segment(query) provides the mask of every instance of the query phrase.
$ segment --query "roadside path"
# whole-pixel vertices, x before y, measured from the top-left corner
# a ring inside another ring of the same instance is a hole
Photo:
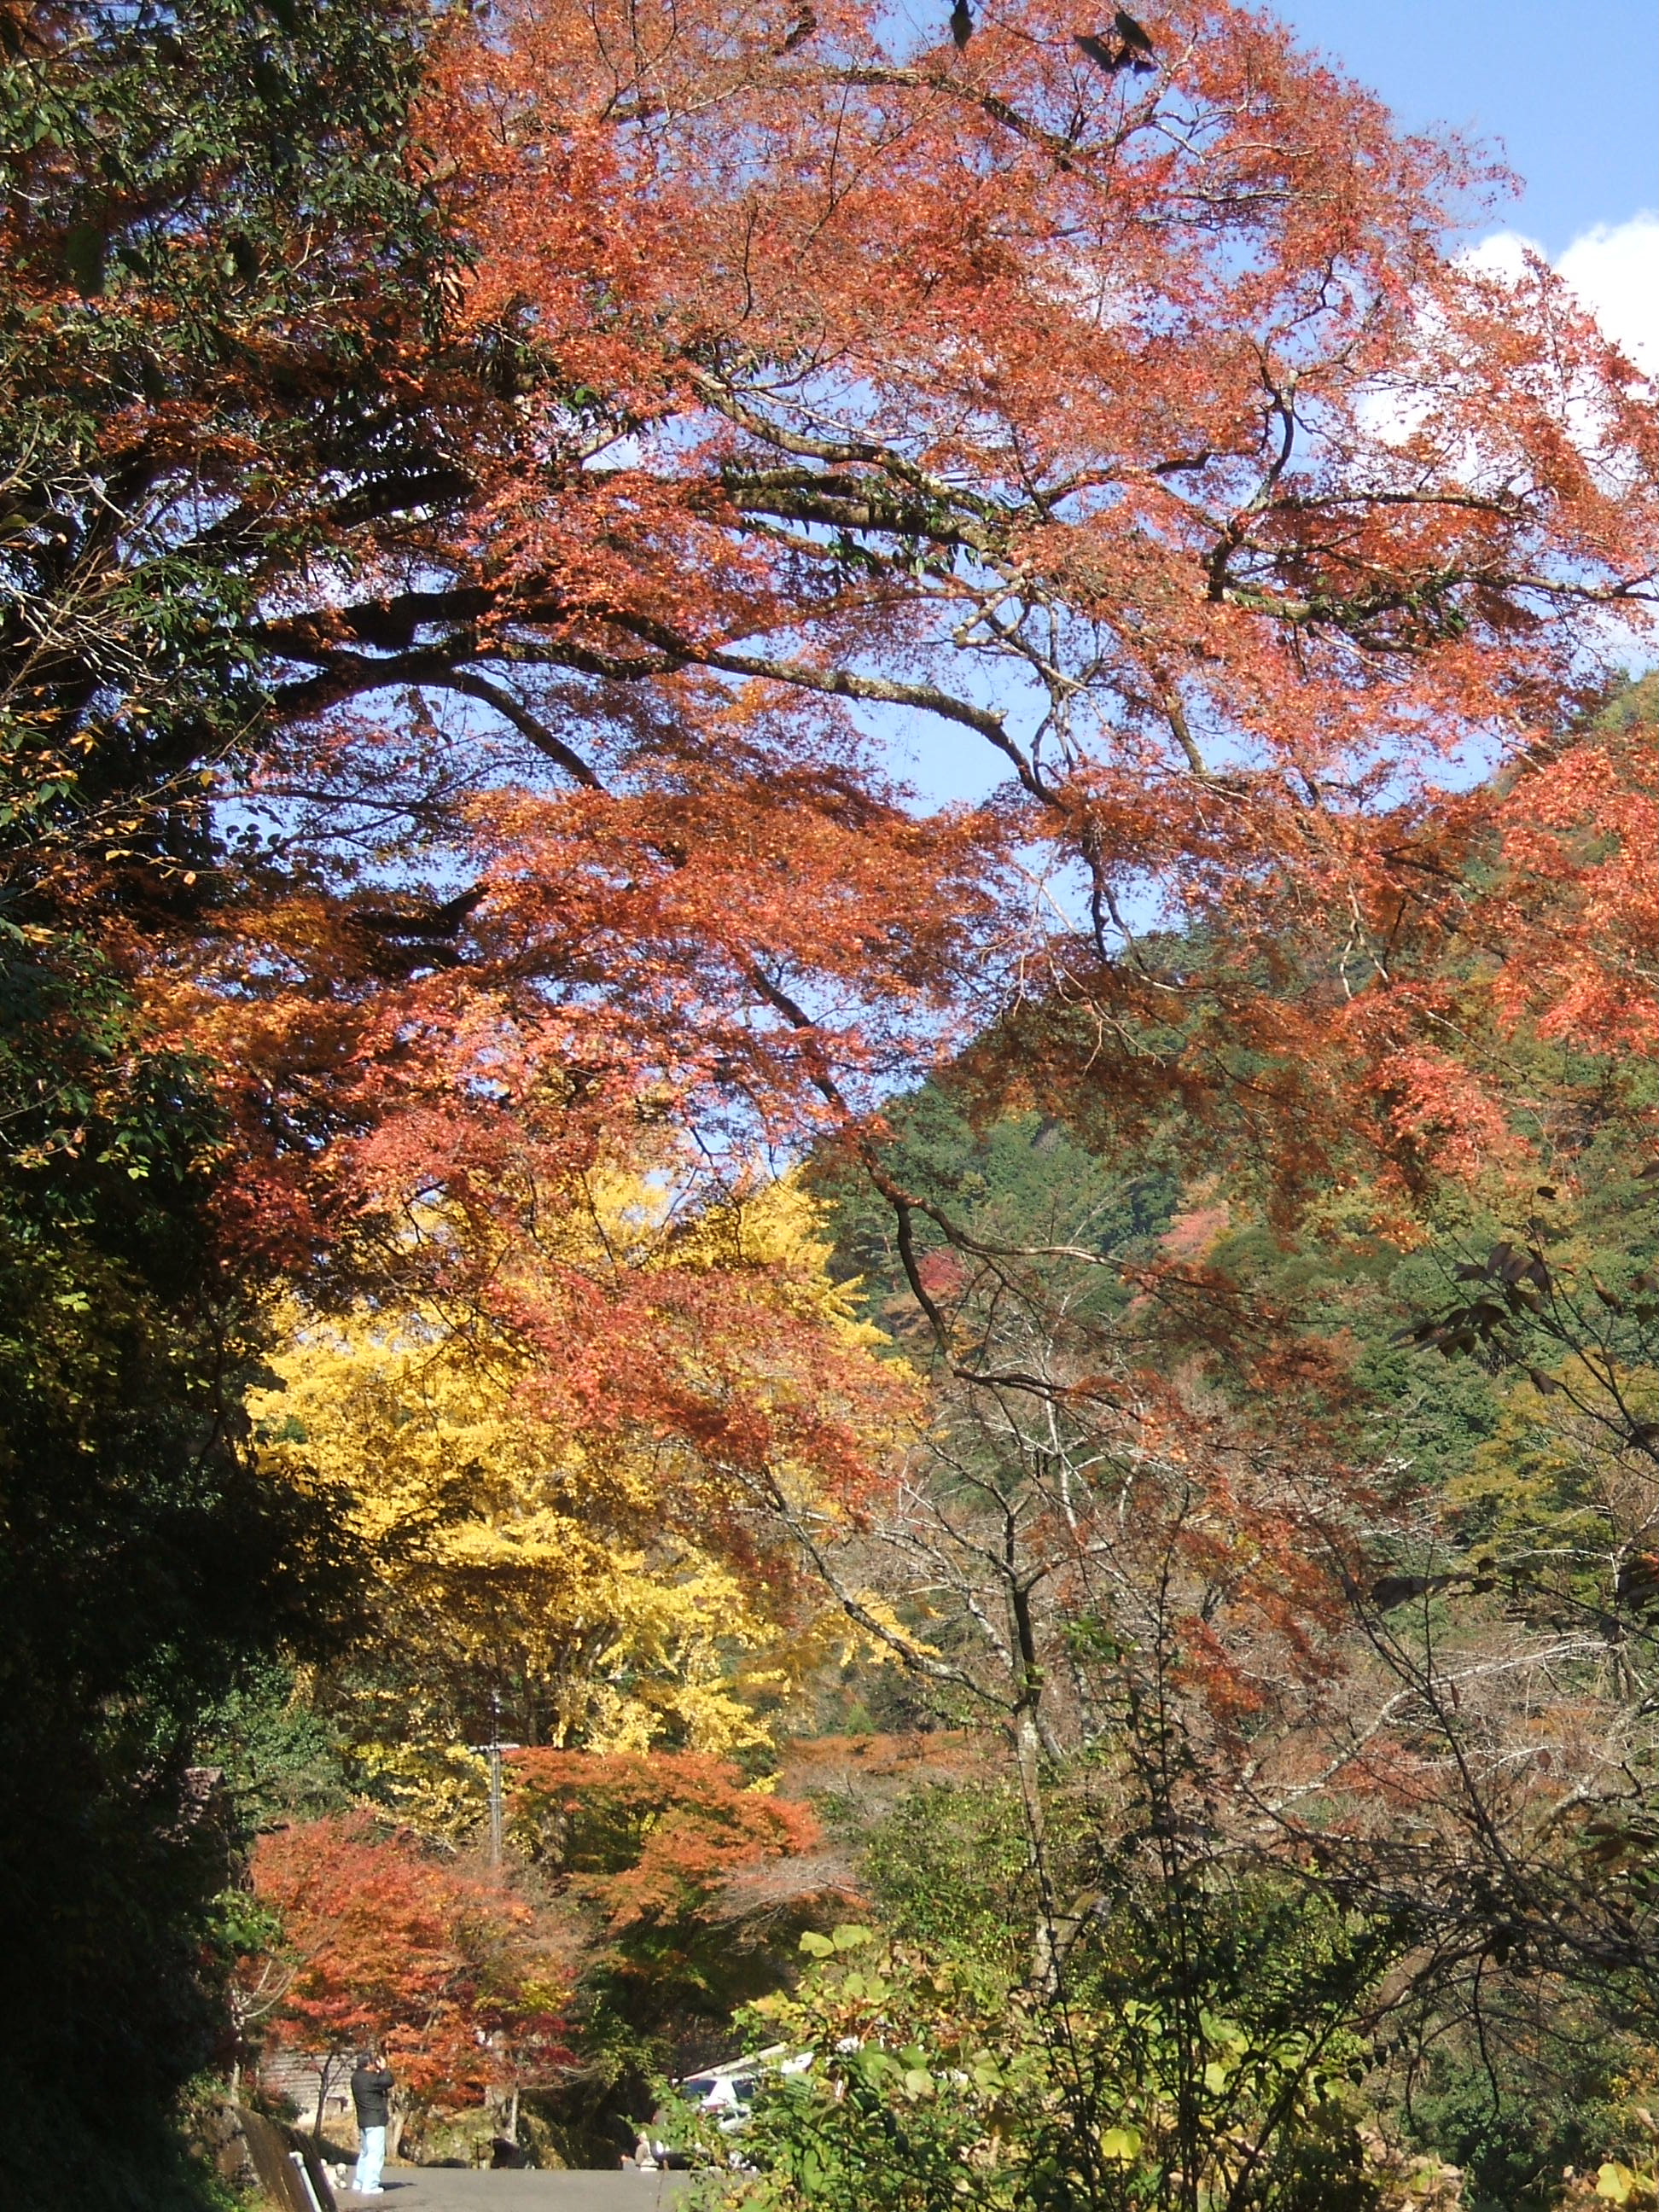
[[[379,2199],[359,2197],[347,2190],[339,2196],[343,2212],[671,2212],[674,2193],[693,2177],[684,2172],[594,2172],[441,2168],[388,2165],[384,2173],[385,2196]]]

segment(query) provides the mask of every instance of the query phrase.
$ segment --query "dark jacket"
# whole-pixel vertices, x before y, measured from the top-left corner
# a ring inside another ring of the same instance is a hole
[[[352,2074],[350,2086],[358,2127],[384,2127],[389,2124],[389,2097],[395,2082],[392,2072],[359,2065]]]

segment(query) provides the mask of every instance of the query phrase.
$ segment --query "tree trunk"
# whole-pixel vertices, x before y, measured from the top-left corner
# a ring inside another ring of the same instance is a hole
[[[1048,1856],[1046,1820],[1041,1792],[1042,1744],[1040,1713],[1042,1681],[1028,1593],[1016,1581],[1010,1586],[1009,1602],[1014,1643],[1020,1674],[1012,1730],[1030,1854],[1038,1890],[1038,1923],[1032,1951],[1031,1979],[1035,1987],[1048,1994],[1055,1988],[1058,1967],[1055,1948],[1056,1905]]]
[[[316,2106],[312,2130],[313,2142],[321,2143],[327,2089],[337,2054],[331,2053],[325,2057],[319,2076]]]

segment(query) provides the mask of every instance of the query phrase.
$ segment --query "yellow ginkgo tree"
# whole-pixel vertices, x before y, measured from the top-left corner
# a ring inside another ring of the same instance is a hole
[[[358,1304],[340,1316],[288,1310],[271,1384],[252,1404],[267,1468],[336,1503],[372,1568],[371,1630],[356,1658],[326,1686],[355,1756],[411,1817],[457,1828],[476,1818],[485,1772],[475,1747],[496,1722],[514,1741],[605,1751],[739,1752],[760,1745],[803,1671],[823,1658],[827,1624],[768,1544],[754,1508],[757,1472],[793,1497],[815,1489],[832,1511],[875,1468],[890,1425],[904,1419],[906,1379],[827,1275],[812,1203],[789,1181],[680,1218],[666,1181],[617,1175],[586,1184],[586,1203],[544,1230],[538,1268],[495,1301],[491,1322],[423,1305]],[[611,1376],[560,1369],[556,1317],[576,1297],[605,1310],[617,1321]]]

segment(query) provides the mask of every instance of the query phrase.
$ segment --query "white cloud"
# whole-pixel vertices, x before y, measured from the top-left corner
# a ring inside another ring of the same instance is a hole
[[[1456,258],[1459,265],[1473,270],[1481,276],[1500,279],[1517,284],[1525,277],[1528,255],[1542,255],[1543,249],[1537,242],[1510,229],[1492,234],[1473,246],[1464,249]]]
[[[1649,210],[1618,225],[1600,225],[1573,240],[1557,264],[1559,272],[1596,316],[1606,333],[1623,348],[1648,376],[1659,376],[1659,214]]]

